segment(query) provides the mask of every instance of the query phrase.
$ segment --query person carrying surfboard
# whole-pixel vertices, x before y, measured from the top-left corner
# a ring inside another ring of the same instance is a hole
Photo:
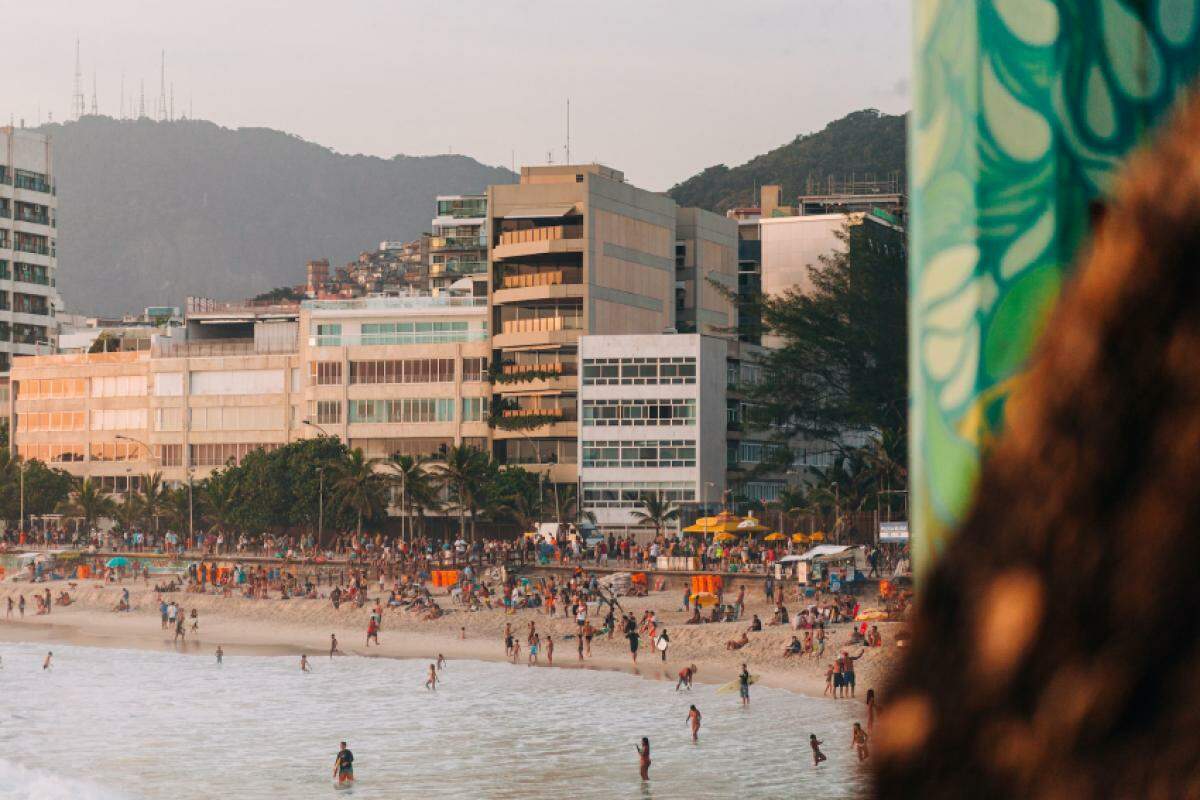
[[[661,655],[661,661],[664,662],[667,660],[667,651],[670,640],[665,627],[660,632],[658,637],[655,641],[656,646]]]
[[[340,748],[335,758],[335,763],[333,771],[333,775],[339,786],[346,785],[354,781],[353,763],[354,759],[353,753],[349,750],[345,741],[340,742]]]

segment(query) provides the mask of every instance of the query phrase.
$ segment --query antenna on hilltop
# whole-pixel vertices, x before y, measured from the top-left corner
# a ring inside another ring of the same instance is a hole
[[[72,102],[72,112],[76,118],[83,116],[85,109],[85,104],[82,86],[82,76],[80,56],[80,42],[77,36],[75,46],[74,92]]]
[[[122,120],[126,118],[125,95],[125,74],[123,70],[121,74],[120,93],[120,104],[118,117]]]
[[[566,131],[565,154],[565,164],[571,164],[570,147],[570,102],[569,97],[566,100]]]
[[[159,121],[163,121],[167,115],[167,104],[165,74],[165,50],[161,51],[160,70],[160,92],[157,111],[157,117]]]
[[[141,79],[140,84],[138,119],[145,118],[145,102],[144,83],[144,79]]]
[[[91,100],[91,115],[98,115],[97,81],[95,69],[93,71],[93,82]]]
[[[173,82],[171,82],[170,87],[170,96],[169,115],[169,119],[173,121],[174,119],[174,95]]]

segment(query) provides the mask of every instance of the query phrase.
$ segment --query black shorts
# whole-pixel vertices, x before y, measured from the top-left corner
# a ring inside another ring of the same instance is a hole
[[[842,688],[844,684],[843,683],[843,678],[842,673],[838,672],[833,674],[833,684],[834,688]]]
[[[843,673],[843,682],[846,687],[855,687],[855,673],[852,671]]]

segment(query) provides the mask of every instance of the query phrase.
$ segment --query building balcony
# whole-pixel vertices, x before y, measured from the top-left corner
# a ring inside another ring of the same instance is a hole
[[[430,238],[430,252],[473,250],[486,250],[488,244],[486,236],[481,234],[476,236],[434,236]]]
[[[451,275],[462,276],[466,275],[483,274],[488,271],[487,260],[452,259],[445,262],[431,263],[430,268],[430,276]]]
[[[559,225],[524,229],[501,233],[497,244],[493,249],[493,258],[502,259],[552,253],[582,252],[584,248],[583,225]]]
[[[577,422],[573,420],[558,420],[543,416],[529,416],[529,421],[542,424],[519,425],[517,419],[507,428],[496,425],[493,430],[493,439],[498,440],[508,440],[555,437],[575,438],[577,434]]]

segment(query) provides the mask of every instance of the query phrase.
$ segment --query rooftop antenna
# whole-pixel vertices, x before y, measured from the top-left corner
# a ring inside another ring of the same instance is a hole
[[[190,119],[194,119],[193,106],[192,101],[192,97],[193,96],[189,95],[188,118]]]
[[[144,78],[140,82],[138,119],[145,118],[145,105],[144,82]]]
[[[126,118],[125,96],[125,74],[122,70],[121,76],[120,91],[120,95],[119,118],[123,120]]]
[[[93,71],[93,81],[91,101],[91,115],[98,115],[97,82],[95,69]]]
[[[572,163],[570,153],[570,102],[569,97],[566,100],[566,137],[565,150],[566,164]]]
[[[159,121],[163,121],[167,115],[167,104],[165,74],[165,50],[162,50],[160,64],[160,92],[157,111],[157,117]]]
[[[174,93],[173,82],[171,82],[170,87],[170,96],[169,115],[169,119],[173,121],[174,119]]]
[[[80,42],[77,36],[75,44],[75,60],[74,83],[74,90],[72,102],[72,112],[77,119],[85,113],[85,105],[82,87],[82,77],[80,57]]]

